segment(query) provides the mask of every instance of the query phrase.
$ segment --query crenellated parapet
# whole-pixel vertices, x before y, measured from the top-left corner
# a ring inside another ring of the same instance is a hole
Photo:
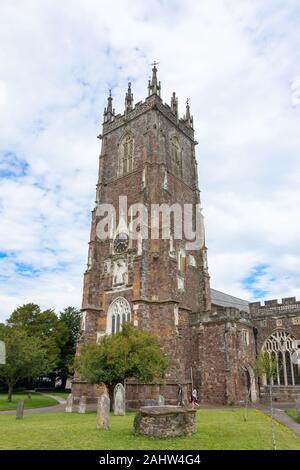
[[[107,106],[104,111],[104,115],[102,135],[97,136],[101,138],[118,128],[125,125],[150,109],[156,109],[162,113],[166,118],[190,139],[194,142],[193,118],[190,112],[189,98],[186,103],[186,112],[183,118],[178,118],[178,100],[174,92],[171,98],[171,106],[163,102],[160,95],[161,89],[161,84],[157,80],[157,70],[154,64],[152,71],[152,80],[149,80],[148,89],[148,97],[143,101],[138,102],[133,107],[133,95],[131,89],[131,83],[128,84],[128,89],[125,98],[125,109],[123,114],[115,114],[115,111],[112,106],[112,101],[111,90],[109,94]]]
[[[300,301],[295,299],[297,297],[289,297],[285,298],[281,298],[281,302],[276,299],[263,301],[265,303],[259,302],[255,302],[249,303],[250,311],[250,315],[255,318],[265,316],[277,315],[290,314],[296,314],[300,313]]]
[[[187,126],[187,121],[183,118],[178,119],[177,115],[173,112],[171,108],[167,103],[163,103],[161,99],[158,95],[152,95],[144,100],[146,101],[141,101],[135,104],[135,105],[131,110],[127,108],[127,111],[123,114],[119,114],[115,115],[111,114],[109,120],[103,122],[103,126],[102,135],[97,136],[100,138],[103,137],[119,127],[123,126],[136,118],[150,109],[155,109],[159,110],[162,114],[183,132],[188,138],[194,141],[194,129],[188,125]]]

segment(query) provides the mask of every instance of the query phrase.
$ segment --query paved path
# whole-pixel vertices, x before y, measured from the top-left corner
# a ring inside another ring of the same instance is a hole
[[[54,394],[55,395],[50,394],[42,393],[42,395],[46,396],[55,400],[59,402],[59,404],[64,405],[66,405],[66,400],[64,398]]]
[[[24,414],[46,413],[53,412],[60,412],[65,411],[66,400],[63,398],[55,395],[47,394],[43,393],[42,395],[52,398],[58,402],[60,404],[46,407],[34,408],[25,408],[24,410]],[[1,411],[0,414],[15,414],[17,410],[7,410],[5,411]]]
[[[282,424],[291,430],[296,434],[300,436],[300,424],[296,423],[291,417],[287,415],[286,410],[289,408],[294,408],[296,404],[292,403],[281,403],[283,404],[278,404],[274,405],[273,415],[275,420]],[[270,414],[269,408],[265,405],[263,404],[259,404],[255,407],[259,410],[263,412],[269,416]]]

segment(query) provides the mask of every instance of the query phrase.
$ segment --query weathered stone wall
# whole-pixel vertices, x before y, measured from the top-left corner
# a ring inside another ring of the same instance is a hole
[[[83,381],[78,380],[77,382],[76,379],[73,381],[72,388],[72,392],[74,399],[74,403],[78,403],[81,396],[86,395],[87,399],[87,403],[96,403],[97,399],[98,396],[99,398],[102,394],[107,393],[107,388],[103,385],[95,385],[89,384]]]
[[[251,370],[251,363],[253,366],[255,359],[255,340],[252,326],[248,319],[242,313],[235,309],[229,308],[224,308],[215,313],[215,315],[203,319],[198,328],[198,343],[199,345],[197,361],[194,368],[197,370],[197,381],[200,392],[199,398],[201,402],[226,404],[227,403],[238,403],[245,400],[247,389],[247,384],[245,378],[245,367]]]
[[[178,405],[178,382],[166,378],[164,381],[147,384],[142,384],[132,380],[126,382],[126,400],[128,409],[137,409],[147,404],[147,401],[151,400],[156,402],[159,395],[163,396],[167,405]],[[190,382],[183,382],[181,383],[183,390],[183,396],[185,404],[189,403],[191,388]]]

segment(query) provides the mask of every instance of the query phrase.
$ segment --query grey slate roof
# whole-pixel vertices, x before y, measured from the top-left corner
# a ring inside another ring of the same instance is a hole
[[[241,299],[211,288],[211,300],[214,305],[216,305],[224,307],[232,307],[237,308],[242,311],[249,313],[249,303],[245,300]]]

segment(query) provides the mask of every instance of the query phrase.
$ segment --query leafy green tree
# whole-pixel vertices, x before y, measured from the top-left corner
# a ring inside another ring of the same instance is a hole
[[[59,320],[54,310],[50,309],[42,311],[38,305],[33,303],[29,303],[15,309],[7,321],[8,326],[18,327],[25,330],[27,334],[31,337],[37,338],[41,340],[44,348],[47,352],[50,362],[54,365],[54,369],[59,364],[61,350],[68,336],[68,329],[66,325]]]
[[[273,413],[274,415],[273,404],[273,388],[272,381],[273,383],[273,378],[277,373],[278,366],[278,362],[276,358],[272,358],[267,352],[261,352],[258,356],[254,366],[254,372],[257,377],[262,378],[264,377],[268,381],[269,385],[269,393],[270,415],[270,419],[272,438],[273,449],[276,450],[276,444],[274,424]]]
[[[29,303],[16,308],[7,321],[8,325],[21,328],[25,330],[29,336],[41,339],[51,362],[54,366],[51,375],[55,377],[60,377],[62,381],[62,388],[64,389],[68,377],[72,372],[73,361],[76,349],[76,343],[78,339],[80,331],[80,311],[73,307],[66,308],[58,317],[54,310],[50,309],[42,310],[37,304]]]
[[[66,332],[64,344],[61,346],[60,353],[60,358],[58,363],[58,367],[57,374],[61,379],[61,388],[65,389],[67,379],[73,372],[73,366],[74,358],[76,350],[76,345],[79,338],[80,332],[80,311],[74,307],[67,307],[60,313],[59,320],[66,328]]]
[[[122,331],[114,335],[104,337],[99,344],[85,344],[80,348],[80,353],[75,360],[75,366],[80,375],[86,379],[91,383],[97,384],[104,383],[108,388],[111,395],[113,388],[118,382],[124,382],[125,379],[132,378],[145,382],[150,382],[155,378],[162,377],[168,366],[168,360],[161,348],[157,337],[147,332],[134,328],[132,324],[126,323],[122,325]]]
[[[0,340],[4,341],[6,346],[6,365],[0,365],[0,380],[8,386],[8,401],[12,400],[13,389],[17,382],[28,377],[34,376],[47,373],[53,368],[53,363],[47,354],[41,339],[29,335],[24,328],[10,326],[8,325],[0,325]]]

